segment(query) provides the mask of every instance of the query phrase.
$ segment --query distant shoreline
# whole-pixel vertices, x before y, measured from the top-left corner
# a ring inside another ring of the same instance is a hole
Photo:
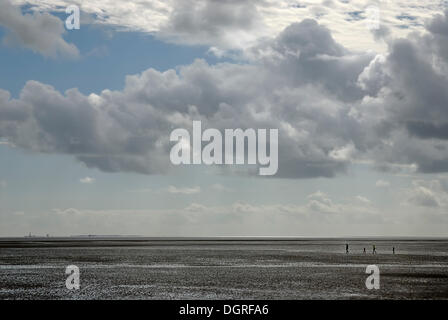
[[[410,241],[415,240],[419,241],[426,240],[448,240],[448,236],[442,237],[426,237],[422,236],[416,237],[399,236],[395,237],[384,236],[371,236],[361,237],[357,236],[337,237],[294,237],[284,236],[286,237],[275,236],[271,237],[267,236],[252,237],[236,236],[196,237],[173,237],[169,236],[163,237],[153,237],[133,235],[132,236],[122,235],[77,235],[73,236],[28,236],[0,237],[0,241],[64,241],[81,240],[89,241],[94,240],[111,241],[116,240],[155,241],[308,241],[319,241],[352,240],[395,240]]]
[[[199,245],[214,244],[212,245],[239,244],[260,244],[275,243],[279,244],[283,243],[288,244],[296,242],[298,243],[329,242],[352,243],[350,244],[373,242],[379,244],[383,242],[411,242],[422,241],[431,242],[448,241],[448,237],[443,238],[441,237],[346,237],[348,238],[334,237],[321,238],[299,237],[154,237],[132,236],[82,236],[60,237],[36,237],[0,237],[0,248],[49,247],[107,247],[130,246],[172,245],[191,245],[195,244]]]

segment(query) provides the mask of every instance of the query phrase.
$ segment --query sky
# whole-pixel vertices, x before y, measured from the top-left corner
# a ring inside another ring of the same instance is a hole
[[[448,236],[448,27],[448,2],[437,0],[420,1],[278,0],[206,0],[130,1],[0,0],[0,236],[47,235],[59,236],[80,235],[207,236],[277,236],[316,237],[391,236]],[[170,132],[175,128],[191,129],[194,120],[200,120],[204,128],[229,129],[278,129],[278,172],[273,176],[259,176],[254,169],[243,165],[172,165],[170,161]],[[80,7],[80,29],[68,29],[65,23],[69,4]]]

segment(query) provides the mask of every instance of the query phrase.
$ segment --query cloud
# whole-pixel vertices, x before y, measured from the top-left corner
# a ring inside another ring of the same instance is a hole
[[[203,121],[204,128],[211,127],[223,130],[227,128],[278,128],[280,132],[279,153],[280,167],[278,176],[291,178],[324,176],[331,177],[340,172],[344,172],[351,159],[331,156],[334,150],[341,150],[352,142],[350,130],[359,130],[355,121],[345,115],[348,111],[347,102],[356,100],[362,93],[355,85],[358,75],[368,63],[370,55],[353,55],[336,43],[327,29],[310,20],[306,20],[299,24],[290,26],[277,38],[264,44],[263,48],[270,47],[271,55],[258,57],[258,62],[253,64],[223,63],[212,66],[201,60],[175,70],[160,72],[152,69],[127,77],[125,88],[121,91],[104,90],[101,94],[82,95],[77,89],[69,89],[63,95],[50,86],[34,81],[28,81],[22,90],[19,99],[11,99],[8,92],[0,93],[0,113],[6,114],[0,121],[0,135],[20,147],[41,152],[70,154],[88,166],[108,172],[166,173],[170,168],[169,155],[170,146],[169,134],[174,127],[190,127],[193,119]],[[259,53],[259,48],[254,50],[254,57]]]
[[[220,192],[233,192],[234,190],[234,189],[224,186],[220,184],[213,184],[211,187],[212,190]]]
[[[0,189],[3,189],[7,187],[7,181],[5,180],[0,180]]]
[[[11,147],[14,147],[14,145],[7,141],[0,141],[0,146],[3,145]]]
[[[198,186],[194,187],[190,187],[180,188],[173,186],[169,186],[166,190],[166,192],[173,194],[181,194],[186,195],[197,194],[201,192],[201,188]]]
[[[166,22],[161,24],[159,32],[159,36],[178,43],[195,44],[204,44],[213,45],[225,48],[244,48],[252,45],[260,35],[264,34],[263,29],[266,28],[258,11],[258,7],[255,1],[249,0],[210,0],[206,1],[188,0],[176,2]]]
[[[31,14],[22,14],[20,8],[11,4],[10,0],[0,0],[1,11],[0,12],[0,25],[6,28],[9,32],[3,40],[4,43],[12,45],[17,44],[48,57],[75,58],[79,56],[79,52],[76,46],[65,41],[62,36],[65,30],[62,21],[56,17],[48,13],[40,13],[36,11]]]
[[[409,205],[413,205],[421,207],[430,207],[434,208],[445,207],[448,205],[448,194],[446,188],[442,185],[440,181],[436,180],[427,181],[423,180],[414,180],[412,183],[413,187],[407,191],[407,196],[406,203]]]
[[[78,4],[85,14],[93,17],[92,23],[111,26],[119,30],[148,32],[162,39],[188,44],[200,44],[225,50],[248,48],[261,39],[275,37],[290,24],[305,19],[317,19],[325,26],[331,29],[339,42],[354,50],[380,50],[385,47],[376,40],[387,35],[394,37],[404,37],[412,32],[421,31],[426,20],[435,12],[441,12],[445,6],[442,0],[428,0],[423,4],[418,0],[376,1],[367,0],[351,1],[336,1],[304,0],[299,3],[293,0],[151,0],[130,3],[102,0],[13,0],[18,4],[28,4],[36,9],[46,11],[62,11],[69,5]],[[377,5],[380,11],[380,29],[372,36],[371,31],[366,26],[367,8],[372,5]]]
[[[445,108],[448,103],[448,95],[446,89],[448,85],[448,77],[446,72],[448,63],[448,57],[445,53],[444,48],[448,48],[448,37],[442,34],[444,30],[443,23],[447,23],[447,11],[442,18],[439,14],[427,24],[427,32],[423,34],[415,34],[411,37],[405,39],[389,40],[389,52],[387,56],[375,58],[359,77],[359,84],[369,93],[363,99],[361,103],[354,107],[352,114],[365,124],[365,130],[370,132],[371,138],[365,141],[366,145],[370,150],[366,156],[378,164],[389,164],[412,165],[421,173],[429,173],[446,172],[448,168],[446,164],[448,159],[448,137],[447,133],[448,113]]]
[[[369,204],[372,202],[369,199],[363,196],[356,196],[356,199],[361,202],[365,204]]]
[[[156,236],[276,236],[282,235],[325,236],[331,229],[333,235],[347,234],[347,230],[353,226],[352,231],[359,236],[359,225],[367,224],[372,225],[382,223],[384,219],[375,208],[364,206],[358,202],[341,203],[336,201],[330,202],[335,214],[326,214],[310,207],[309,203],[301,204],[275,203],[261,205],[243,201],[237,201],[226,204],[220,205],[211,205],[198,202],[190,203],[181,208],[147,209],[142,210],[126,209],[98,209],[56,208],[48,212],[36,214],[28,211],[26,215],[15,215],[0,225],[0,233],[8,235],[17,230],[28,230],[33,225],[33,233],[46,233],[57,228],[59,235],[84,234],[136,234]],[[332,226],[328,230],[326,226]]]
[[[95,179],[90,177],[84,177],[86,178],[81,178],[80,181],[81,183],[86,184],[91,184],[95,182]]]
[[[353,161],[365,161],[383,169],[414,168],[423,173],[448,172],[448,142],[443,132],[448,121],[448,92],[447,61],[443,48],[448,47],[448,38],[443,35],[446,19],[436,16],[437,28],[430,23],[426,33],[389,41],[389,53],[378,55],[350,51],[335,40],[329,29],[310,19],[289,25],[275,38],[265,39],[246,51],[250,60],[246,63],[220,63],[212,66],[201,60],[174,70],[162,72],[151,69],[127,77],[124,89],[120,91],[105,90],[98,94],[84,95],[76,89],[71,89],[62,94],[50,86],[34,81],[27,82],[17,99],[12,99],[7,91],[0,90],[0,136],[18,147],[39,152],[69,154],[90,167],[109,172],[135,172],[147,174],[167,173],[171,168],[168,155],[170,149],[169,134],[173,128],[180,127],[191,129],[192,120],[201,120],[204,128],[279,128],[279,170],[276,177],[294,178],[332,177],[344,173]],[[315,207],[327,203],[316,200]]]
[[[375,187],[382,188],[386,188],[390,186],[390,182],[383,180],[378,180],[375,185],[377,186]]]
[[[308,196],[309,202],[307,206],[308,209],[315,212],[324,213],[328,213],[333,214],[338,212],[339,211],[337,207],[333,204],[332,200],[328,198],[326,194],[319,191]]]
[[[180,194],[188,195],[191,194],[198,194],[202,192],[203,190],[200,186],[186,187],[179,187],[173,186],[171,185],[170,187],[157,189],[151,188],[145,188],[133,190],[129,191],[132,192],[143,192],[154,193],[161,194],[159,193]],[[216,191],[219,192],[233,192],[233,189],[224,186],[220,184],[214,184],[205,189]]]
[[[308,198],[308,203],[302,208],[305,212],[322,214],[327,215],[332,215],[346,218],[345,221],[357,220],[356,216],[361,215],[365,219],[371,219],[373,221],[379,218],[377,209],[373,207],[371,201],[365,197],[359,196],[355,197],[355,201],[351,201],[344,203],[335,203],[325,192],[318,191],[306,197]]]

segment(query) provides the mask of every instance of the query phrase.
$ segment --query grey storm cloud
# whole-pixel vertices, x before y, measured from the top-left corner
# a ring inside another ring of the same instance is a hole
[[[35,12],[32,14],[22,14],[20,7],[12,5],[9,0],[0,0],[0,25],[6,28],[9,32],[2,41],[7,44],[17,44],[39,53],[45,56],[54,57],[58,57],[75,58],[79,56],[79,52],[76,46],[65,41],[62,36],[65,31],[63,23],[60,19],[48,13],[43,13]]]
[[[431,123],[427,123],[420,121],[411,121],[407,123],[407,129],[409,133],[423,139],[429,139],[433,138],[442,139],[448,139],[448,123],[438,125]]]
[[[448,171],[448,134],[447,130],[448,116],[448,90],[448,79],[447,75],[448,57],[445,53],[448,49],[447,17],[448,10],[444,16],[438,15],[427,24],[427,33],[421,35],[415,34],[405,39],[389,40],[389,54],[384,57],[377,57],[361,75],[359,79],[360,84],[369,93],[355,109],[354,113],[359,117],[371,134],[373,138],[369,153],[369,157],[380,163],[394,163],[412,165],[416,165],[418,170],[425,173],[444,172]]]
[[[279,128],[279,170],[276,177],[292,178],[332,177],[345,171],[354,159],[371,160],[378,168],[390,165],[416,165],[421,172],[448,171],[448,146],[444,132],[448,117],[448,102],[446,69],[448,61],[442,53],[448,42],[443,34],[446,18],[437,16],[437,34],[429,22],[427,34],[389,41],[389,54],[383,56],[352,52],[336,42],[327,28],[310,19],[290,25],[275,38],[265,40],[247,50],[248,63],[221,63],[211,66],[201,59],[175,70],[161,72],[151,69],[127,77],[124,89],[120,91],[105,90],[98,94],[83,95],[75,88],[62,94],[50,86],[30,80],[22,90],[19,99],[11,99],[8,92],[0,90],[0,136],[19,147],[40,152],[70,154],[88,166],[111,172],[122,171],[150,174],[167,172],[170,168],[169,157],[169,135],[172,129],[179,127],[189,128],[194,120],[201,120],[204,127],[221,128]]]

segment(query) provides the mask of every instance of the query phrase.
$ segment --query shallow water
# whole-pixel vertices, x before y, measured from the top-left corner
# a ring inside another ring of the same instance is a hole
[[[448,299],[448,240],[367,240],[347,240],[350,245],[350,254],[345,254],[345,240],[227,241],[119,241],[34,241],[0,242],[0,299]],[[81,289],[76,291],[65,289],[65,267],[69,265],[77,265],[80,269]],[[376,264],[380,270],[380,290],[368,290],[365,285],[366,277],[366,265]],[[374,256],[370,250],[374,242],[378,253]],[[397,254],[391,254],[393,245]],[[368,254],[362,253],[364,246]]]

